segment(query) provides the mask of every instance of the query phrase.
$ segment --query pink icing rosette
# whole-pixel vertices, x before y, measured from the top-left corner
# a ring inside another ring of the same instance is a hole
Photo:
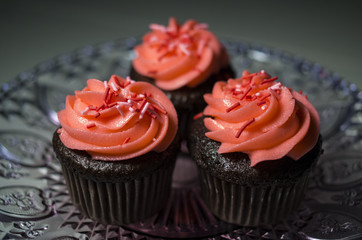
[[[113,75],[108,82],[104,82],[94,79],[89,79],[85,88],[81,91],[75,91],[75,96],[67,96],[65,109],[58,112],[58,118],[62,127],[59,131],[59,136],[64,145],[70,149],[85,150],[95,159],[102,160],[124,160],[136,157],[144,154],[150,151],[163,152],[170,144],[176,135],[178,123],[176,112],[171,102],[163,92],[151,84],[143,82],[136,82]]]
[[[242,77],[238,79],[230,79],[226,82],[217,82],[214,86],[212,94],[205,94],[204,98],[208,104],[203,113],[206,117],[203,122],[209,131],[206,136],[216,141],[221,142],[218,153],[241,152],[248,153],[252,167],[261,161],[274,160],[287,156],[295,160],[300,158],[314,147],[318,139],[320,130],[320,122],[318,113],[306,97],[299,93],[276,82],[277,77],[272,77],[264,71],[257,73],[250,74],[248,71],[244,71]]]
[[[135,51],[137,56],[133,61],[133,66],[137,72],[143,75],[154,79],[157,86],[165,90],[174,90],[185,86],[194,87],[205,81],[211,75],[226,67],[229,62],[228,56],[224,47],[218,40],[214,34],[207,30],[207,25],[191,20],[187,21],[181,27],[177,22],[175,18],[170,18],[168,27],[156,24],[150,24],[151,32],[147,33],[143,38],[143,43],[135,47]]]

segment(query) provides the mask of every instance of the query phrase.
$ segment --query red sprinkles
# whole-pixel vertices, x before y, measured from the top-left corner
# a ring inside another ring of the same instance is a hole
[[[91,128],[95,127],[97,125],[93,122],[86,125],[86,126],[88,129]]]
[[[201,118],[203,114],[203,112],[201,112],[197,114],[193,117],[193,121],[194,120]]]
[[[275,97],[278,99],[280,99],[280,96],[277,91],[276,91],[272,89],[270,89],[271,92],[274,96]]]
[[[257,75],[257,73],[253,73],[251,74],[247,74],[249,75],[242,76],[242,79],[247,79],[253,77]]]
[[[164,26],[157,24],[151,24],[150,28],[158,34],[164,35],[161,37],[154,35],[145,39],[151,47],[156,49],[159,54],[157,60],[161,61],[165,58],[171,56],[176,56],[180,54],[191,56],[192,54],[191,50],[195,44],[197,47],[196,52],[196,56],[199,57],[201,56],[202,52],[207,45],[208,39],[203,39],[199,40],[198,38],[194,37],[194,34],[190,35],[188,31],[200,29],[204,28],[197,28],[198,24],[188,26],[186,25],[181,26],[177,23],[171,21],[168,26]],[[148,74],[152,75],[153,74],[157,74],[149,70]],[[204,26],[203,24],[199,26]]]
[[[240,102],[237,102],[233,104],[233,105],[226,109],[226,112],[229,112],[233,110],[239,106],[240,106]]]
[[[240,128],[235,136],[237,138],[239,138],[241,134],[248,126],[254,122],[255,122],[255,118],[253,118],[247,122]]]
[[[245,97],[246,99],[246,97],[250,92],[252,89],[252,88],[253,87],[249,86],[245,93],[244,93],[240,99],[241,100],[243,100]]]
[[[252,102],[256,101],[256,105],[261,107],[262,111],[266,109],[270,101],[269,97],[270,98],[273,94],[275,98],[280,99],[281,89],[281,83],[275,83],[273,82],[279,78],[277,77],[272,77],[264,71],[260,71],[259,73],[251,73],[245,72],[241,79],[237,79],[227,83],[228,85],[223,89],[229,93],[231,98],[240,100],[225,108],[227,113],[228,113],[234,110],[240,106],[245,103]],[[248,121],[244,122],[244,124],[236,131],[235,138],[239,138],[245,129],[255,122],[255,118],[253,118]],[[263,85],[269,83],[271,85]]]
[[[122,144],[123,145],[129,142],[131,138],[129,137],[127,137]]]
[[[278,77],[272,77],[274,78],[265,79],[260,83],[263,84],[264,84],[272,82],[278,79]]]
[[[271,96],[270,92],[269,94],[266,95],[259,100],[262,101]]]
[[[105,89],[103,99],[103,104],[99,106],[90,105],[84,109],[81,113],[81,115],[93,116],[95,119],[102,115],[102,112],[108,109],[115,107],[118,111],[121,116],[124,117],[126,113],[120,108],[125,107],[130,111],[139,113],[139,119],[143,118],[145,112],[154,119],[162,120],[158,113],[167,114],[167,111],[163,109],[163,107],[158,105],[154,103],[149,102],[149,98],[153,94],[145,92],[141,94],[132,93],[130,98],[123,96],[123,98],[116,100],[117,96],[124,93],[121,89],[126,87],[130,84],[135,82],[128,77],[125,82],[120,82],[120,77],[113,75],[110,80],[110,82],[104,81]],[[93,122],[85,125],[88,129],[91,128],[96,127],[96,124]],[[125,141],[126,144],[129,140],[128,138]],[[112,79],[115,82],[111,82]]]
[[[158,71],[156,70],[152,70],[148,71],[148,74],[157,74]]]
[[[105,89],[104,101],[107,102],[108,97],[110,90],[110,89],[107,85],[106,91]]]
[[[160,112],[164,114],[167,114],[167,112],[156,104],[151,104],[152,106]]]
[[[96,112],[95,118],[97,118],[101,115],[100,112]]]
[[[266,103],[265,99],[264,101],[258,102],[257,105],[260,106]]]

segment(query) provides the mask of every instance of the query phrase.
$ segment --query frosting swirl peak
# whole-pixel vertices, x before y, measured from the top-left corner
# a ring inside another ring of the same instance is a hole
[[[144,154],[150,151],[160,152],[165,150],[173,140],[177,131],[177,114],[171,102],[162,91],[149,83],[141,82],[135,82],[129,78],[124,79],[114,74],[107,83],[94,79],[89,79],[85,88],[81,91],[75,91],[75,96],[67,96],[65,109],[58,112],[58,118],[62,127],[59,131],[59,136],[64,145],[68,148],[87,151],[94,159],[111,161],[114,160],[124,160],[136,157]]]
[[[168,27],[152,23],[150,26],[151,32],[147,33],[143,38],[143,43],[135,47],[137,56],[133,61],[133,66],[138,73],[151,78],[155,80],[155,84],[162,89],[167,90],[174,90],[185,86],[194,87],[206,80],[212,74],[218,72],[221,68],[226,67],[229,61],[228,56],[224,47],[218,40],[214,34],[207,30],[207,24],[199,23],[193,20],[189,20],[181,26],[177,22],[175,18],[170,18]]]
[[[204,99],[208,104],[203,113],[206,117],[204,121],[206,127],[209,131],[206,136],[216,141],[221,142],[218,153],[239,152],[243,152],[248,154],[251,162],[251,167],[262,161],[273,160],[288,156],[293,159],[297,160],[314,147],[319,137],[320,126],[320,122],[318,114],[316,110],[304,95],[284,86],[279,82],[275,82],[278,77],[272,77],[264,71],[250,74],[248,71],[244,71],[242,77],[238,79],[230,79],[226,82],[217,82],[214,86],[212,94],[205,94]]]

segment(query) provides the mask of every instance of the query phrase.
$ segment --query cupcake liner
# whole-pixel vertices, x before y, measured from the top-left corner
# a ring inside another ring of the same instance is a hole
[[[262,224],[273,224],[284,218],[297,208],[300,203],[308,182],[309,174],[305,173],[293,183],[286,186],[271,185],[261,186],[252,186],[236,184],[222,180],[212,175],[205,170],[200,168],[199,170],[201,182],[201,194],[206,204],[213,214],[222,220],[234,224],[246,226],[254,226]]]
[[[72,201],[78,208],[82,214],[101,223],[106,224],[120,225],[130,223],[137,221],[144,220],[158,212],[161,208],[167,204],[171,189],[171,183],[174,163],[165,168],[161,168],[148,176],[140,177],[130,181],[108,182],[91,179],[83,176],[69,166],[62,164],[62,168],[65,179]]]

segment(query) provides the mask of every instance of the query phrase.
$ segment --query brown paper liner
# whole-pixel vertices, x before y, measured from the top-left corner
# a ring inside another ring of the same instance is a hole
[[[225,181],[213,176],[203,169],[200,168],[201,190],[201,194],[206,204],[213,214],[222,220],[234,224],[246,226],[256,226],[262,224],[273,224],[283,219],[298,207],[301,201],[307,185],[309,174],[305,173],[293,184],[286,186],[250,186],[237,184]]]
[[[106,224],[120,225],[144,220],[158,212],[161,208],[167,204],[171,189],[172,176],[174,164],[170,164],[167,168],[164,167],[147,176],[137,178],[131,181],[107,182],[90,179],[83,176],[69,167],[62,164],[62,168],[65,179],[72,201],[78,208],[82,214],[101,223]]]

